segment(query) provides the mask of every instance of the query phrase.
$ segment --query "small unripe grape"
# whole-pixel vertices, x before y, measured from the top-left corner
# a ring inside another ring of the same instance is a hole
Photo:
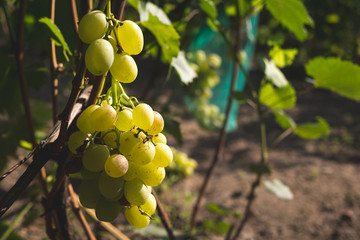
[[[76,123],[80,131],[84,133],[91,133],[95,132],[95,129],[92,128],[90,122],[90,117],[93,112],[98,108],[101,107],[98,105],[92,105],[88,107],[87,107],[79,116]]]
[[[154,119],[154,112],[150,105],[143,103],[138,104],[133,110],[133,120],[135,125],[139,128],[144,129],[148,129],[152,126]]]
[[[77,154],[77,149],[84,144],[84,141],[88,139],[88,134],[86,134],[80,131],[75,131],[77,132],[72,133],[69,138],[68,143],[68,147],[71,153],[72,152],[73,154]]]
[[[129,83],[133,82],[136,78],[138,73],[138,69],[136,63],[133,58],[129,55],[125,53],[118,53],[120,54],[115,54],[114,60],[112,65],[110,69],[110,71],[113,77],[120,82],[125,83]]]
[[[95,10],[84,15],[82,19],[81,19],[79,23],[78,30],[79,38],[85,43],[90,43],[97,39],[102,38],[105,34],[108,29],[108,23],[106,19],[106,15],[101,11],[97,10]]]
[[[163,130],[164,126],[164,120],[160,113],[156,111],[154,111],[154,120],[152,126],[148,129],[147,130],[148,134],[153,135],[155,135],[159,133]]]
[[[133,128],[134,124],[133,120],[132,119],[132,111],[131,111],[128,109],[124,109],[124,110],[117,112],[117,118],[115,122],[115,124],[116,128],[120,130],[125,132],[130,130]]]
[[[84,167],[88,170],[94,172],[98,172],[103,170],[104,169],[104,165],[106,160],[110,155],[109,149],[104,145],[98,144],[92,144],[89,148],[85,150],[83,155],[82,162]]]
[[[127,220],[130,224],[131,225],[136,228],[143,228],[147,226],[150,222],[150,218],[148,216],[144,215],[141,214],[137,206],[133,206],[129,208],[126,208],[125,211],[125,215]]]
[[[109,70],[112,65],[114,61],[114,52],[113,47],[110,42],[104,39],[97,39],[90,44],[86,51],[85,56],[85,62],[86,66],[90,73],[91,73],[96,76],[98,76],[104,74]]]
[[[112,106],[108,105],[103,105],[96,109],[91,115],[91,126],[97,131],[106,131],[111,129],[114,127],[114,123],[116,119],[116,111]]]
[[[115,154],[113,155],[112,155],[106,160],[105,165],[105,170],[108,175],[114,178],[122,177],[128,170],[129,166],[127,159],[122,155],[120,154]]]
[[[118,25],[115,31],[116,31],[118,39],[123,50],[125,52],[130,55],[136,55],[140,53],[142,51],[143,47],[144,40],[143,39],[143,34],[139,26],[134,22],[129,20],[125,20]]]

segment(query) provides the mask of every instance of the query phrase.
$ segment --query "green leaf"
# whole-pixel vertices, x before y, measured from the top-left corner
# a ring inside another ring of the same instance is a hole
[[[294,88],[289,84],[285,87],[281,88],[274,88],[271,83],[267,83],[261,87],[260,92],[259,99],[261,103],[271,108],[276,109],[288,109],[294,107],[296,102],[296,97]]]
[[[153,3],[149,2],[145,2],[140,0],[139,2],[138,0],[138,9],[140,17],[140,21],[148,21],[149,19],[149,14],[153,15],[151,16],[156,16],[160,21],[161,22],[167,25],[171,25],[172,24],[166,13],[164,12],[165,11]]]
[[[305,27],[306,24],[313,26],[313,21],[308,14],[306,8],[300,0],[266,0],[265,3],[267,9],[271,12],[275,19],[276,19],[285,27],[289,30],[293,32],[300,41],[303,41],[307,36],[307,31]]]
[[[304,139],[315,139],[328,135],[330,132],[330,128],[326,120],[318,116],[319,117],[316,117],[317,122],[313,123],[310,123],[298,124],[294,131],[295,134]]]
[[[232,95],[239,104],[243,104],[247,102],[248,100],[248,98],[246,94],[244,93],[246,92],[240,91],[234,91],[233,90]]]
[[[59,43],[63,47],[65,59],[68,56],[65,54],[69,54],[71,56],[72,54],[60,30],[52,21],[52,20],[46,17],[44,17],[40,19],[39,20],[40,23],[44,23],[46,25],[53,35],[52,39],[56,41],[55,42]]]
[[[179,38],[180,38],[178,34],[172,25],[168,25],[161,22],[158,17],[154,16],[153,15],[149,13],[149,17],[147,21],[144,21],[140,23],[146,28],[154,35],[162,50],[162,55],[163,53],[164,60],[170,63],[171,62],[173,57],[177,57],[178,54],[180,50],[179,49],[180,43]]]
[[[277,45],[275,45],[271,50],[269,53],[269,55],[272,59],[276,65],[277,67],[282,68],[286,66],[288,66],[292,64],[294,59],[298,52],[298,50],[296,49],[282,49]]]
[[[183,142],[182,135],[180,127],[180,123],[177,121],[173,119],[169,118],[165,116],[163,116],[164,120],[164,132],[171,134],[176,140],[178,143],[178,144],[182,145]]]
[[[240,217],[243,215],[240,212],[230,209],[218,204],[213,203],[210,203],[206,204],[206,209],[211,212],[216,213],[223,215],[232,215],[236,217]]]
[[[220,235],[224,234],[228,232],[231,226],[230,224],[224,221],[220,220],[221,221],[209,220],[205,220],[203,224],[203,228],[206,230],[210,231],[218,235]]]
[[[171,64],[175,69],[179,76],[181,80],[184,84],[187,84],[192,82],[194,78],[198,77],[197,76],[196,72],[191,68],[188,62],[185,57],[185,55],[183,51],[180,51],[177,57],[172,59]]]
[[[289,187],[283,184],[280,180],[276,179],[272,180],[274,181],[267,181],[267,180],[264,182],[265,188],[268,191],[274,194],[279,198],[285,200],[292,200],[294,197]]]
[[[335,92],[343,96],[356,100],[360,100],[360,67],[348,61],[344,61],[340,59],[336,58],[328,58],[318,57],[308,62],[305,67],[308,75],[312,76],[315,80],[315,87],[324,88]]]
[[[284,87],[288,85],[288,82],[284,75],[279,68],[277,68],[274,62],[275,61],[270,60],[270,61],[264,58],[265,68],[265,74],[266,78],[276,86],[280,88]]]
[[[296,124],[294,120],[283,111],[281,110],[279,110],[275,112],[276,120],[277,123],[279,124],[281,128],[285,129],[292,128],[296,127]]]
[[[138,4],[139,0],[127,0],[127,4],[128,3],[137,10],[138,10]]]
[[[20,140],[20,144],[19,145],[23,148],[27,150],[32,150],[33,147],[31,143],[25,140]]]
[[[200,9],[206,13],[209,17],[215,19],[217,16],[217,11],[215,3],[211,0],[200,0],[199,5]]]

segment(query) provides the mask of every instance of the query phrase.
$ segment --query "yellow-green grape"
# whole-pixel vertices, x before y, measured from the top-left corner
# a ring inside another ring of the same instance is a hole
[[[114,149],[117,148],[117,144],[118,140],[117,133],[114,131],[109,132],[105,133],[105,134],[103,138],[104,143],[110,147]]]
[[[104,172],[102,172],[99,177],[98,182],[98,187],[102,196],[103,196],[109,200],[116,200],[120,199],[123,195],[124,186],[125,182],[122,178],[114,178],[109,176]],[[96,187],[95,185],[94,188]]]
[[[159,167],[165,167],[169,166],[173,158],[173,153],[171,149],[168,145],[161,143],[157,143],[156,147],[155,148],[155,155],[153,160],[152,161],[153,164]]]
[[[124,190],[124,194],[128,202],[133,205],[139,206],[143,204],[147,201],[148,198],[150,193],[149,190],[146,185],[144,185],[139,179],[135,179],[130,181],[126,181]]]
[[[91,115],[91,124],[93,128],[97,131],[106,131],[111,129],[114,127],[114,123],[116,119],[116,111],[112,106],[108,105],[103,105],[96,109]]]
[[[113,47],[114,51],[114,57],[117,52],[118,50],[117,44],[115,38],[109,35],[107,40],[110,42]]]
[[[129,166],[128,170],[123,177],[124,180],[129,181],[135,179],[137,176],[138,169],[138,165],[130,161],[129,163],[128,161]]]
[[[89,120],[91,115],[96,109],[100,107],[99,105],[92,105],[88,107],[87,107],[79,116],[76,123],[80,131],[84,133],[91,133],[95,132],[95,129],[92,128]]]
[[[117,118],[115,122],[115,124],[116,128],[120,130],[125,132],[130,130],[134,127],[134,123],[132,119],[132,111],[129,110],[129,109],[125,109],[121,111],[118,111],[117,114]]]
[[[117,53],[115,55],[113,63],[110,69],[111,74],[114,78],[120,82],[125,83],[129,83],[133,82],[136,78],[138,73],[138,69],[136,63],[133,58],[129,55],[125,53]]]
[[[150,194],[147,201],[146,202],[146,203],[140,206],[143,211],[150,215],[153,215],[155,213],[157,205],[155,197],[151,194]]]
[[[136,228],[143,228],[147,226],[150,222],[150,218],[148,216],[144,215],[141,214],[137,206],[133,206],[129,208],[126,208],[125,211],[125,216],[130,225],[131,225]]]
[[[148,141],[144,143],[142,141],[136,144],[132,150],[130,158],[130,160],[134,162],[135,164],[142,165],[146,164],[150,162],[154,159],[155,153],[155,148],[154,144],[149,141]]]
[[[139,166],[138,171],[138,178],[145,184],[149,186],[154,187],[160,185],[164,178],[165,178],[166,172],[165,174],[165,169],[162,167],[158,167],[151,162],[145,165]]]
[[[159,133],[163,130],[164,126],[164,120],[160,113],[159,113],[156,111],[154,111],[154,120],[152,125],[149,129],[145,130],[151,135],[155,135]]]
[[[118,25],[115,31],[116,31],[117,36],[123,51],[131,55],[136,55],[140,53],[142,51],[143,47],[144,40],[143,39],[143,34],[139,26],[134,22],[129,20],[125,20]]]
[[[140,142],[141,140],[141,139],[136,137],[134,132],[132,131],[126,131],[128,132],[121,133],[120,136],[119,145],[119,149],[120,153],[127,157],[131,154],[132,150],[136,144]]]
[[[156,144],[158,143],[162,143],[167,144],[167,140],[165,135],[161,133],[158,133],[158,134],[152,137],[152,141]]]
[[[113,47],[110,42],[104,39],[97,39],[90,44],[86,51],[85,56],[85,62],[86,66],[90,73],[91,73],[96,76],[98,76],[104,74],[109,70],[112,65],[114,61],[114,52]]]
[[[82,160],[83,165],[87,170],[95,172],[99,172],[103,170],[106,159],[110,156],[110,153],[108,147],[104,145],[98,144],[92,144],[90,147],[85,150],[83,155]]]
[[[209,54],[207,58],[209,65],[214,68],[219,68],[221,64],[222,60],[220,56],[216,54]]]
[[[99,191],[97,187],[97,180],[84,180],[80,183],[79,190],[79,198],[80,202],[84,207],[91,208],[95,208],[97,203],[101,196]]]
[[[118,178],[123,176],[128,170],[129,166],[128,161],[123,155],[119,154],[116,154],[112,155],[106,160],[105,165],[105,170],[108,175],[114,178]]]
[[[80,39],[85,43],[90,43],[97,39],[102,38],[105,34],[108,29],[108,23],[106,19],[106,15],[101,11],[97,10],[95,10],[84,15],[82,19],[80,20],[78,28],[78,34]]]
[[[77,154],[77,149],[84,144],[84,140],[85,142],[88,138],[88,134],[86,134],[80,131],[75,131],[77,132],[72,133],[69,138],[68,141],[68,147],[71,153],[72,152],[73,154]]]
[[[95,211],[96,216],[98,220],[107,222],[111,222],[118,216],[120,208],[119,207],[119,203],[114,201],[108,201],[107,199],[101,198],[100,198],[96,206]]]
[[[143,129],[148,129],[152,126],[154,119],[154,112],[150,105],[143,103],[138,104],[133,110],[133,119],[134,123],[138,128]]]
[[[90,180],[94,180],[98,178],[100,174],[99,172],[93,172],[88,170],[84,167],[82,167],[80,171],[80,173],[83,179]]]

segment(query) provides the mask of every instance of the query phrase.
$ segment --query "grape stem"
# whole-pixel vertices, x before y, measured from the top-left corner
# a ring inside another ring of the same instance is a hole
[[[111,14],[111,0],[108,0],[107,7],[107,13],[106,14],[107,18],[110,18]]]
[[[135,108],[135,106],[131,100],[133,97],[130,98],[126,93],[121,83],[119,83],[121,94],[119,95],[122,95],[128,103],[131,103],[129,104],[133,107],[131,108]]]
[[[153,220],[153,217],[143,210],[142,210],[140,206],[138,206],[138,208],[141,214],[146,216],[149,217],[150,220]]]

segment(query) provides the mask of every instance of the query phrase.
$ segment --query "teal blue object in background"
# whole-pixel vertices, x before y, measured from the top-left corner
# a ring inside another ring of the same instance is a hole
[[[220,69],[218,70],[220,83],[212,89],[213,95],[209,102],[218,106],[221,113],[225,113],[230,88],[233,64],[229,57],[228,50],[224,41],[220,34],[214,31],[207,25],[200,30],[200,31],[195,37],[193,42],[190,48],[190,52],[195,52],[198,50],[203,50],[207,55],[213,53],[218,54],[222,59],[222,63]],[[243,34],[247,38],[242,41],[242,49],[246,52],[246,57],[243,62],[244,70],[249,71],[254,52],[256,41],[256,37],[258,21],[258,15],[254,15],[246,20],[242,30]],[[237,120],[238,104],[234,101],[226,128],[227,131],[231,131],[237,129]],[[239,70],[237,82],[236,86],[236,90],[241,90],[244,88],[245,78],[243,73]],[[225,14],[220,14],[219,21],[226,25],[228,21]]]

